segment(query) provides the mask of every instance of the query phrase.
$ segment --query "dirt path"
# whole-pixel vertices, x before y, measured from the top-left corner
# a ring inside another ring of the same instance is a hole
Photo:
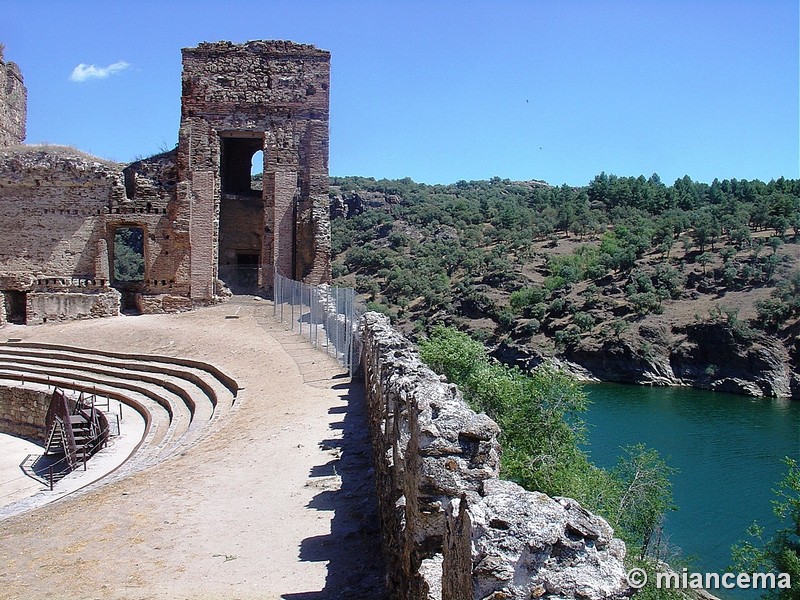
[[[126,317],[24,328],[3,328],[2,336],[96,348],[189,357],[213,363],[237,379],[242,387],[236,407],[210,434],[181,454],[133,476],[0,522],[0,598],[255,599],[320,600],[330,598],[383,598],[383,576],[362,386],[351,382],[335,362],[271,320],[271,303],[245,300],[180,315]]]

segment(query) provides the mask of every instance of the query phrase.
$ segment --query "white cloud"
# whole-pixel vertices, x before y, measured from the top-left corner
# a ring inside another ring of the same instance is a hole
[[[70,80],[76,82],[82,82],[88,79],[102,79],[126,69],[131,65],[123,60],[104,67],[98,67],[94,65],[89,65],[82,63],[75,67],[70,76]]]

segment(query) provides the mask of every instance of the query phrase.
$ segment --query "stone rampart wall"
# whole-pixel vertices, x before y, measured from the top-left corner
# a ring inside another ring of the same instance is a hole
[[[43,445],[45,441],[45,421],[51,394],[42,390],[38,390],[17,386],[0,385],[0,432],[32,440]]]
[[[594,600],[629,596],[623,563],[626,548],[603,519],[591,514],[573,500],[528,491],[498,478],[500,450],[498,426],[484,414],[477,414],[466,405],[455,385],[446,383],[421,362],[411,343],[392,328],[387,318],[376,313],[366,313],[363,331],[363,361],[385,555],[388,563],[388,583],[392,599],[414,600],[577,598]]]
[[[125,197],[121,171],[113,165],[68,149],[28,146],[23,149],[0,152],[0,221],[5,226],[0,241],[0,274],[25,273],[33,277],[74,276],[94,278],[98,243],[107,241],[106,216]]]
[[[17,65],[12,62],[5,62],[0,48],[0,147],[10,146],[20,144],[25,140],[26,132],[27,91],[24,85],[22,73]]]

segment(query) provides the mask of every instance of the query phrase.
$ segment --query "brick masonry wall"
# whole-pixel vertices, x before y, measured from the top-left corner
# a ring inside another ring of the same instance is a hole
[[[105,222],[107,213],[125,197],[121,173],[114,165],[70,150],[29,146],[16,150],[0,151],[0,219],[4,230],[0,240],[0,274],[25,273],[35,278],[53,276],[95,277],[95,259],[100,241],[108,238]]]
[[[22,73],[17,65],[12,62],[5,62],[0,50],[0,148],[20,144],[25,140],[26,133],[27,90],[24,85]]]
[[[620,599],[630,595],[624,568],[625,547],[602,518],[591,514],[573,500],[527,491],[498,477],[500,449],[498,426],[484,414],[477,414],[466,405],[456,387],[443,381],[420,361],[411,343],[393,329],[385,316],[367,312],[363,322],[363,364],[378,497],[390,598],[408,600],[455,600],[497,598],[527,600],[531,598],[581,598],[585,600]]]
[[[50,400],[50,394],[44,391],[36,390],[20,386],[0,385],[0,432],[31,440],[41,444],[45,443],[45,420]]]
[[[264,154],[263,193],[263,219],[250,232],[260,239],[260,286],[266,289],[272,288],[272,272],[276,268],[286,276],[318,283],[329,280],[330,223],[322,205],[327,201],[329,85],[329,53],[311,46],[279,41],[254,41],[239,45],[228,42],[208,43],[183,50],[182,113],[178,152],[178,200],[191,205],[192,297],[210,299],[215,293],[221,193],[221,138],[260,140]]]
[[[137,288],[149,301],[142,303],[146,311],[157,312],[184,310],[187,302],[175,302],[189,294],[189,220],[178,213],[175,199],[175,153],[134,164],[125,174],[118,165],[67,148],[36,146],[21,146],[0,151],[0,219],[5,233],[0,238],[0,290],[16,290],[38,293],[29,295],[28,323],[36,323],[48,319],[79,318],[117,314],[118,297],[108,289],[112,272],[114,234],[118,227],[138,226],[144,230],[145,279]],[[66,289],[77,278],[97,289]],[[135,185],[132,199],[126,195],[126,174]]]

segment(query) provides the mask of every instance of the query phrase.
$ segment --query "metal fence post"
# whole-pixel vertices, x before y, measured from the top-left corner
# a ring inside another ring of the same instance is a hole
[[[295,281],[279,274],[276,269],[273,280],[274,304],[273,317],[284,323],[284,305],[288,302],[291,320],[290,325],[294,333],[297,320],[297,333],[302,337],[304,333],[303,321],[308,315],[307,337],[312,346],[320,350],[323,343],[325,354],[332,354],[352,378],[357,365],[357,357],[353,355],[357,347],[354,337],[360,312],[356,307],[355,289],[327,285],[324,289],[308,283]],[[324,341],[320,342],[320,323],[324,330]],[[280,303],[280,311],[276,308]]]
[[[295,286],[293,282],[292,282],[291,286],[292,290],[292,296],[290,305],[291,309],[291,328],[293,332],[294,330],[294,298]]]

